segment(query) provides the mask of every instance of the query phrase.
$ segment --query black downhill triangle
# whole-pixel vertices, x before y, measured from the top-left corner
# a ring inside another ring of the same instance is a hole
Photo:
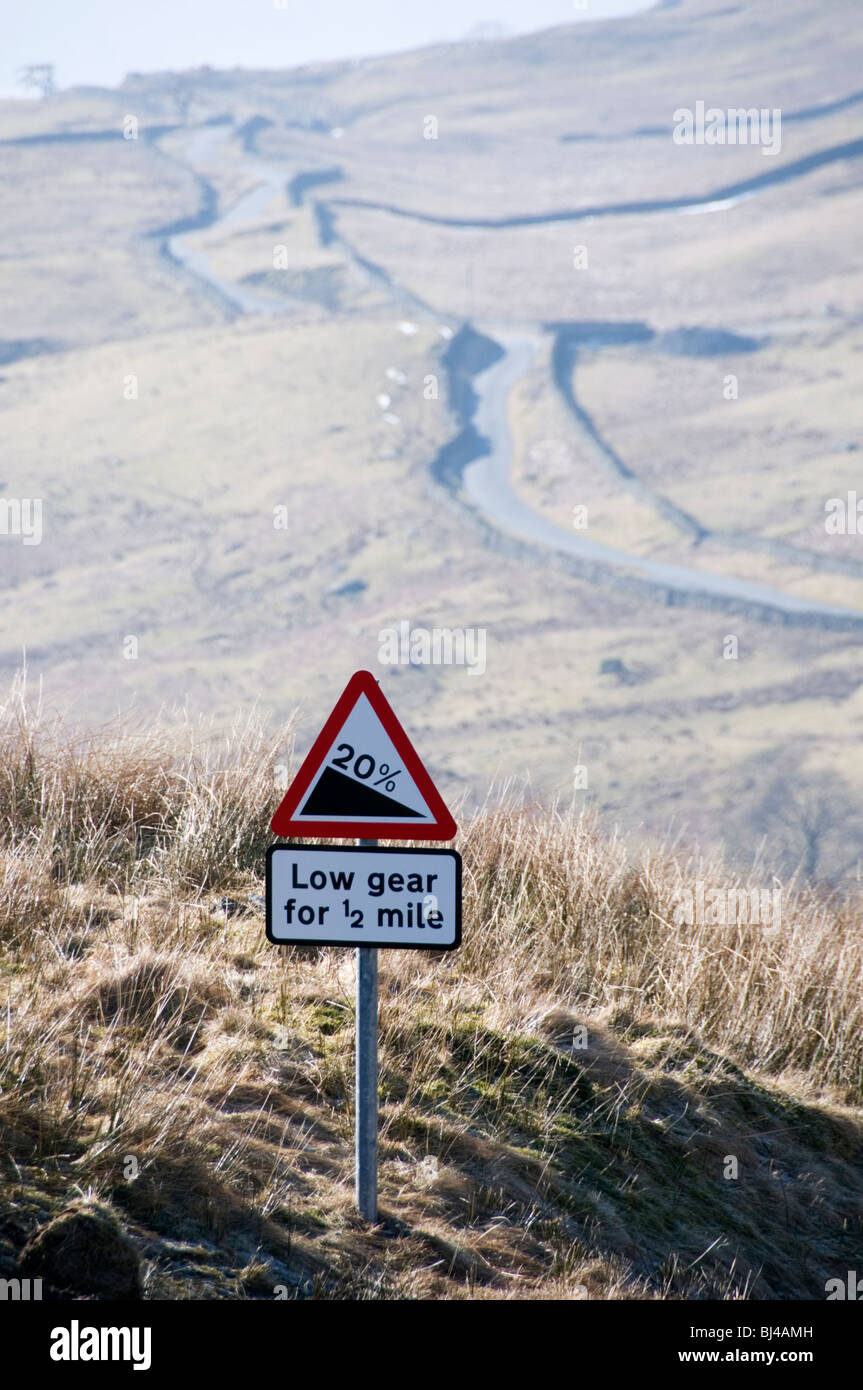
[[[403,817],[422,818],[424,813],[412,809],[331,767],[327,767],[299,811],[302,816],[327,816],[339,818],[360,817]]]

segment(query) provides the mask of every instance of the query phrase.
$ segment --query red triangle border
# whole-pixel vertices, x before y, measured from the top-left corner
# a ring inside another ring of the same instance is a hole
[[[350,679],[272,818],[271,829],[278,837],[293,838],[311,835],[334,838],[407,839],[414,840],[450,840],[458,833],[456,824],[373,674],[367,671],[358,671]],[[293,818],[340,730],[361,695],[366,695],[435,820],[417,825],[363,820],[297,821]]]

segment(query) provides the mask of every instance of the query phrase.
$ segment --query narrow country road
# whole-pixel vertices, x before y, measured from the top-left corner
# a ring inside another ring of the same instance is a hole
[[[720,605],[723,598],[735,606],[773,611],[791,618],[822,618],[826,625],[863,626],[863,613],[806,599],[744,579],[642,557],[592,540],[582,530],[570,532],[532,510],[517,493],[512,483],[512,445],[508,417],[509,394],[518,379],[531,367],[542,344],[540,336],[516,335],[491,325],[482,330],[505,350],[505,356],[473,380],[479,403],[474,418],[477,429],[491,444],[491,453],[465,466],[463,485],[472,503],[493,526],[519,540],[549,547],[603,567],[626,571],[651,581],[664,592],[687,596],[702,595]]]
[[[472,507],[502,536],[572,558],[588,578],[601,581],[603,572],[629,576],[671,601],[698,603],[762,617],[834,628],[863,630],[863,613],[784,592],[750,580],[656,560],[621,550],[590,538],[584,531],[569,531],[534,511],[515,490],[512,481],[512,442],[508,416],[509,395],[516,382],[533,364],[543,340],[539,329],[515,331],[507,326],[490,325],[480,330],[502,348],[504,357],[472,379],[477,403],[472,423],[489,445],[489,453],[465,465],[462,477],[463,490]],[[282,312],[278,302],[220,277],[205,254],[191,244],[204,226],[226,231],[258,218],[281,196],[297,170],[283,169],[250,158],[246,170],[252,187],[227,212],[216,212],[216,200],[203,169],[235,133],[235,127],[220,125],[195,130],[185,152],[187,165],[208,193],[214,212],[192,229],[167,236],[164,248],[168,258],[199,279],[236,312],[274,316]],[[863,153],[863,141],[855,141],[696,200],[679,199],[590,210],[590,215],[628,215],[635,211],[665,210],[719,212],[773,185],[804,174],[828,161]],[[588,215],[582,212],[481,220],[434,218],[387,206],[394,215],[458,226],[502,226],[527,225]],[[316,204],[325,210],[330,233],[361,273],[369,274],[370,265],[340,233],[335,235],[335,206],[370,206],[359,200],[342,198]],[[371,269],[392,288],[394,296],[404,307],[405,294],[380,266]]]

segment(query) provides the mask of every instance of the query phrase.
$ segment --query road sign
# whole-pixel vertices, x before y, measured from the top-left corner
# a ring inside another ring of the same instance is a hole
[[[454,850],[362,846],[342,847],[297,844],[271,847],[267,855],[266,905],[266,935],[273,943],[454,950],[461,944],[461,858]]]
[[[458,828],[373,675],[361,670],[351,678],[271,821],[273,833],[285,837],[308,835],[419,840],[450,840]]]
[[[271,846],[266,857],[266,934],[276,944],[340,945],[357,947],[355,1132],[357,1205],[365,1220],[377,1222],[377,948],[456,950],[461,940],[461,857],[451,849],[379,848],[376,839],[451,840],[457,826],[372,674],[361,670],[351,678],[271,821],[273,833],[286,837],[311,834],[336,838],[359,838],[359,846],[337,847],[303,844]]]

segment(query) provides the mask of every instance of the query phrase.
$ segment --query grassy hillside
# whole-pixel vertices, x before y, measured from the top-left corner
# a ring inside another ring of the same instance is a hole
[[[268,945],[258,898],[277,768],[290,757],[291,728],[270,739],[248,724],[226,745],[204,727],[189,727],[183,740],[156,727],[108,730],[76,744],[55,721],[28,710],[19,694],[4,707],[0,765],[0,987],[6,1041],[0,1052],[0,1276],[41,1275],[55,1294],[160,1298],[823,1298],[825,1281],[855,1266],[863,1207],[863,1034],[859,988],[863,956],[860,902],[828,901],[784,883],[780,925],[677,924],[674,904],[697,877],[714,886],[741,887],[721,864],[686,864],[670,855],[638,859],[582,817],[493,805],[465,823],[457,844],[465,858],[465,943],[457,954],[381,952],[381,1223],[368,1230],[354,1214],[352,1200],[353,952]]]
[[[860,633],[768,623],[748,612],[689,608],[557,567],[553,552],[518,550],[434,482],[437,453],[463,429],[463,401],[450,394],[445,354],[464,321],[497,341],[522,332],[536,340],[536,356],[501,404],[518,496],[571,537],[574,509],[588,508],[589,538],[637,556],[751,581],[861,611],[861,536],[826,532],[825,502],[858,489],[861,158],[861,45],[860,6],[685,0],[616,22],[578,23],[539,34],[297,69],[131,75],[118,89],[59,92],[45,102],[0,102],[0,171],[4,186],[0,291],[7,307],[0,343],[1,498],[42,499],[45,534],[38,546],[0,535],[0,680],[27,660],[49,703],[84,727],[130,707],[147,720],[187,707],[222,719],[254,704],[268,730],[300,706],[299,748],[351,669],[379,670],[444,791],[478,808],[494,778],[525,780],[543,804],[572,801],[576,766],[589,774],[578,800],[659,845],[668,834],[725,851],[747,865],[766,836],[768,876],[793,871],[808,835],[833,816],[812,876],[826,882],[854,881],[863,819],[863,764],[847,755],[859,738],[863,689]],[[782,150],[768,158],[755,146],[678,146],[671,137],[674,110],[698,102],[782,110]],[[401,624],[484,630],[489,662],[481,680],[452,667],[383,667],[379,631]],[[580,345],[567,382],[555,374],[556,324],[641,327],[632,341]],[[705,197],[771,169],[799,172],[735,205],[687,214],[656,201]],[[263,310],[245,313],[170,253],[176,235],[238,292],[259,295]],[[788,789],[804,800],[824,792],[814,821],[804,805],[785,836]],[[668,520],[669,507],[693,517],[702,539]],[[262,178],[272,194],[247,211]]]

